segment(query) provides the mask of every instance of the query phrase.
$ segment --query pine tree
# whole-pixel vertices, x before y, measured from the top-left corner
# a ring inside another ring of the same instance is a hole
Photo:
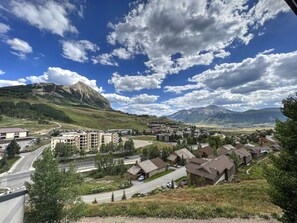
[[[297,190],[296,192],[297,184],[297,133],[297,94],[284,100],[283,101],[283,105],[282,112],[288,119],[284,122],[277,120],[275,130],[275,136],[280,142],[281,146],[281,150],[278,156],[273,156],[271,157],[273,165],[266,167],[264,172],[267,180],[270,186],[269,194],[273,203],[279,206],[283,211],[282,221],[292,223],[297,221]]]
[[[35,174],[31,176],[31,180],[35,183],[32,184],[26,183],[26,187],[28,191],[30,208],[30,211],[28,215],[29,222],[60,222],[65,219],[74,221],[79,219],[81,213],[84,209],[84,206],[79,197],[74,189],[74,185],[80,180],[74,171],[74,167],[71,165],[69,171],[65,172],[59,172],[58,164],[51,152],[49,148],[43,152],[42,159],[36,161],[35,170],[36,168]]]
[[[7,164],[7,152],[5,149],[4,152],[2,159],[0,161],[0,168],[2,168],[6,166]]]
[[[111,202],[114,202],[114,193],[112,192],[111,198]]]
[[[126,200],[127,199],[126,194],[124,189],[123,192],[122,200]]]

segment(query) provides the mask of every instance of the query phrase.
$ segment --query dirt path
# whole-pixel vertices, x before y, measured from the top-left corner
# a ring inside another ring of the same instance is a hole
[[[236,218],[232,219],[220,218],[204,220],[184,219],[159,218],[147,218],[125,217],[108,217],[104,218],[98,217],[95,217],[91,218],[85,218],[78,222],[81,223],[94,223],[98,222],[103,223],[149,223],[153,222],[158,223],[276,223],[279,221],[273,220],[268,220],[256,218],[254,219],[242,219]]]

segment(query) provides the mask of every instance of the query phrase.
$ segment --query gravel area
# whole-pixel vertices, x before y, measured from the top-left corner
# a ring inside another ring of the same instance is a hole
[[[104,217],[106,218],[98,217],[94,217],[92,218],[85,218],[78,222],[81,223],[98,223],[96,222],[105,223],[153,223],[151,222],[160,223],[278,223],[278,221],[274,220],[267,220],[258,218],[250,219],[241,219],[237,218],[231,219],[221,218],[202,220],[186,219],[182,219],[160,218],[147,218],[125,217]]]

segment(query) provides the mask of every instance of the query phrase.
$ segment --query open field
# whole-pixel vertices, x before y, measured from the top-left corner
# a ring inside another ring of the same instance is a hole
[[[253,181],[245,181],[238,183],[231,183],[214,186],[208,186],[200,188],[192,188],[172,190],[150,196],[107,204],[93,205],[89,205],[87,209],[86,216],[90,217],[97,216],[120,216],[147,217],[170,218],[181,218],[202,219],[222,217],[229,218],[237,218],[235,217],[246,218],[257,216],[264,218],[270,218],[270,216],[276,216],[280,214],[281,210],[271,203],[270,199],[267,193],[268,186],[265,180],[255,180]]]

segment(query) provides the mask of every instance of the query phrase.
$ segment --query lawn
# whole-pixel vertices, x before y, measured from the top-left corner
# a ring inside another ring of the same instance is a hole
[[[9,170],[13,165],[20,157],[21,156],[15,156],[14,158],[10,159],[7,160],[7,165],[1,168],[0,169],[0,173],[3,173]]]
[[[158,178],[162,176],[166,175],[174,171],[175,170],[169,169],[163,172],[159,173],[158,173],[144,180],[144,182],[148,182]]]
[[[173,218],[181,218],[202,219],[222,217],[231,218],[239,217],[246,218],[257,216],[265,218],[272,216],[276,216],[280,214],[281,210],[272,204],[267,193],[268,186],[265,180],[255,180],[253,181],[245,181],[238,183],[231,183],[213,186],[208,186],[200,188],[191,188],[172,190],[143,198],[137,198],[124,201],[119,201],[114,203],[95,205],[89,205],[87,209],[86,216],[115,216],[119,215],[124,216],[150,217]]]
[[[98,193],[104,192],[113,191],[129,187],[128,185],[129,181],[125,177],[121,178],[120,176],[106,176],[106,177],[99,179],[88,178],[84,178],[84,182],[80,183],[81,184],[76,185],[78,193],[81,195],[93,194]]]
[[[140,136],[135,136],[131,137],[132,139],[139,140],[153,141],[157,141],[156,138],[156,136],[152,135],[138,135]]]

